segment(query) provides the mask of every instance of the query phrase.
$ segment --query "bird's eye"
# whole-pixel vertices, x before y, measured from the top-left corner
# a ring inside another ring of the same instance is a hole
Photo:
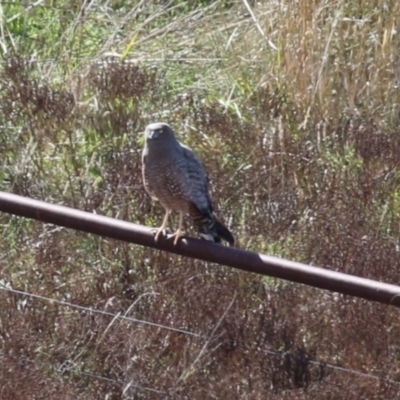
[[[164,130],[163,128],[160,128],[156,129],[150,130],[149,135],[149,139],[156,139],[163,135],[164,134]]]

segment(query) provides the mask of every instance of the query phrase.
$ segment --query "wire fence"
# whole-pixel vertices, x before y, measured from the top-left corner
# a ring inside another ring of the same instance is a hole
[[[400,287],[349,275],[263,255],[192,239],[183,239],[175,246],[167,240],[161,239],[156,243],[151,229],[146,227],[111,218],[27,198],[7,193],[0,192],[0,210],[6,212],[35,219],[40,221],[123,240],[191,257],[219,263],[252,272],[273,276],[307,284],[313,286],[353,295],[393,305],[399,306],[400,292]],[[118,319],[154,328],[170,331],[205,340],[204,351],[213,336],[160,324],[150,321],[128,317],[129,309],[123,314],[115,314],[107,311],[95,309],[15,289],[3,282],[0,289],[15,294],[54,303],[66,307],[74,308],[84,312],[106,316],[112,318],[108,328]],[[336,365],[310,359],[302,359],[301,361],[324,368],[365,377],[369,379],[380,380],[398,385],[400,382]],[[275,357],[289,357],[293,359],[299,359],[294,355],[274,349],[260,349],[256,350]],[[121,385],[125,383],[106,377],[101,377],[88,371],[72,370],[76,373],[85,374],[94,378],[106,380]],[[129,386],[160,393],[159,389],[142,387],[133,383]],[[254,349],[254,343],[248,343],[240,342],[241,347]]]
[[[130,323],[141,324],[150,328],[156,328],[172,332],[180,333],[188,336],[205,339],[206,341],[203,349],[205,350],[207,344],[213,339],[215,332],[224,316],[224,314],[215,326],[211,334],[209,335],[194,332],[148,321],[125,316],[129,312],[129,308],[124,315],[117,313],[117,314],[106,311],[83,306],[69,302],[31,293],[21,290],[14,289],[4,283],[0,284],[0,290],[18,295],[40,300],[66,307],[73,308],[91,314],[95,314],[109,317],[113,319],[107,328],[108,330],[112,323],[118,320],[128,321]],[[114,379],[104,376],[97,375],[85,370],[79,369],[67,365],[63,365],[54,369],[63,376],[67,373],[72,374],[84,375],[91,378],[109,382],[121,386],[125,386],[126,391],[128,386],[140,390],[161,394],[167,394],[164,391],[154,388]],[[358,376],[377,381],[383,381],[391,384],[400,385],[400,381],[385,378],[364,372],[317,360],[308,359],[300,361],[305,361],[309,364],[339,372]],[[294,360],[300,360],[300,358],[287,352],[283,352],[275,349],[263,349],[257,348],[256,351],[274,357],[288,357]],[[237,342],[243,348],[254,348],[254,344],[241,341]]]

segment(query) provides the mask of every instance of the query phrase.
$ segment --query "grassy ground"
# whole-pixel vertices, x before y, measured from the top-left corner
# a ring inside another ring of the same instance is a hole
[[[0,155],[0,189],[152,226],[161,223],[163,210],[144,193],[141,181],[141,132],[149,121],[166,120],[176,129],[181,139],[195,149],[209,171],[216,211],[236,235],[240,247],[396,284],[400,282],[399,234],[400,212],[399,55],[400,3],[383,1],[204,1],[43,1],[33,2],[3,2],[0,7]],[[400,329],[397,309],[286,282],[270,279],[32,221],[1,214],[0,269],[0,399],[159,399],[388,399],[400,396]],[[39,296],[22,295],[6,288]]]

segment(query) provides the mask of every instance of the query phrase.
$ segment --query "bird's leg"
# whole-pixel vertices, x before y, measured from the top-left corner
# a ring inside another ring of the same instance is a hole
[[[181,212],[179,212],[179,223],[177,231],[175,233],[168,237],[168,239],[174,238],[174,245],[176,245],[180,237],[184,236],[184,233],[182,229],[183,221],[183,213]]]
[[[161,227],[156,231],[155,240],[157,242],[160,235],[160,234],[164,232],[168,222],[169,215],[171,211],[172,210],[166,209],[166,211]]]

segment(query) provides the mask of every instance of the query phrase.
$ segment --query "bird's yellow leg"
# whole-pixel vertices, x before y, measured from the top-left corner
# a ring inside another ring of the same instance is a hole
[[[183,213],[181,212],[179,212],[179,223],[177,231],[168,238],[174,238],[174,245],[176,245],[180,237],[184,236],[184,233],[182,229],[183,221]]]
[[[166,212],[161,226],[157,231],[155,237],[155,241],[157,242],[159,237],[161,233],[163,233],[165,229],[167,226],[168,220],[171,210],[167,209],[166,208]]]

